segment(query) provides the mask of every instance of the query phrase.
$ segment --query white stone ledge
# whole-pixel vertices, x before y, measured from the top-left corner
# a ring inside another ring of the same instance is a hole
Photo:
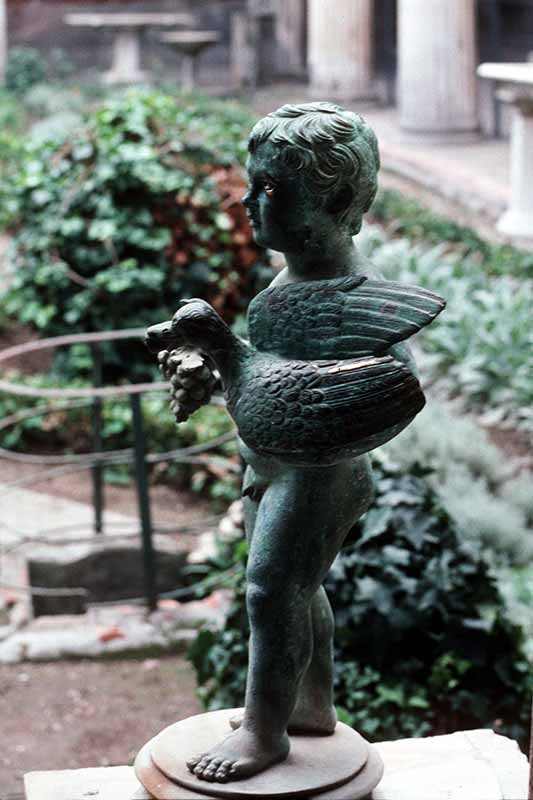
[[[379,743],[377,747],[385,763],[385,776],[373,794],[373,800],[527,800],[528,766],[527,760],[514,741],[487,730],[475,730],[443,736]],[[34,772],[25,776],[26,800],[71,800],[85,798],[93,800],[149,800],[149,796],[137,782],[132,767],[113,767],[64,771]],[[192,800],[191,792],[184,789],[183,800]],[[197,800],[207,795],[197,794]],[[327,792],[322,796],[327,800]]]

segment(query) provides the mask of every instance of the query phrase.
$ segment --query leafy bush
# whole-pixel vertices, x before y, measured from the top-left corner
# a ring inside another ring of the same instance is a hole
[[[21,170],[21,166],[24,156],[24,133],[27,123],[27,115],[22,105],[8,92],[0,89],[0,229],[4,228],[9,224],[17,210],[17,205],[15,196],[15,185]]]
[[[533,502],[530,474],[516,475],[517,464],[502,457],[502,451],[490,442],[486,433],[474,420],[452,414],[444,404],[432,400],[410,426],[381,450],[404,469],[411,470],[421,465],[429,469],[428,480],[467,539],[483,546],[485,552],[495,563],[528,564],[533,558]]]
[[[5,73],[5,84],[7,89],[14,93],[23,93],[36,84],[43,83],[46,77],[47,70],[46,63],[38,50],[28,47],[16,47],[9,50]]]
[[[25,94],[22,101],[25,109],[35,118],[43,118],[55,114],[60,114],[65,111],[74,111],[80,113],[82,112],[85,104],[83,94],[78,91],[70,90],[65,86],[47,82],[37,84],[30,88]]]
[[[353,529],[348,541],[335,562],[325,585],[336,616],[336,698],[340,717],[374,740],[452,731],[469,726],[492,726],[513,736],[525,737],[529,706],[529,681],[521,631],[509,622],[505,606],[479,550],[465,543],[426,480],[415,473],[403,474],[392,465],[377,461],[375,467],[377,495],[373,507]],[[234,600],[222,631],[202,630],[189,655],[196,669],[202,702],[209,709],[242,704],[246,670],[248,629],[244,607],[244,575],[245,549],[241,541],[231,550],[224,544],[209,573],[234,588]]]
[[[485,240],[473,229],[459,225],[445,216],[434,213],[416,200],[395,190],[382,190],[378,194],[371,211],[373,219],[387,226],[389,232],[413,241],[420,241],[435,245],[445,244],[448,249],[454,246],[464,255],[475,260],[487,275],[512,275],[519,279],[533,278],[533,254],[508,245],[493,244]]]
[[[253,121],[238,105],[173,98],[157,91],[137,90],[120,95],[90,114],[83,127],[63,140],[36,144],[20,180],[19,219],[12,265],[14,280],[6,304],[7,312],[49,336],[73,331],[102,330],[149,325],[172,314],[181,296],[199,296],[208,299],[229,321],[244,308],[248,299],[264,284],[269,269],[263,254],[254,244],[244,209],[239,202],[245,187],[240,165],[246,151],[246,136]],[[106,364],[108,373],[129,375],[139,355],[129,346],[115,347]]]
[[[445,252],[445,246],[437,246],[430,249],[419,244],[413,245],[406,239],[389,240],[384,232],[376,227],[368,226],[358,240],[360,249],[387,278],[419,284],[442,294],[448,302],[445,312],[415,340],[422,350],[422,372],[443,383],[451,394],[462,396],[466,407],[491,411],[484,419],[494,425],[505,421],[533,430],[533,351],[530,319],[533,299],[533,281],[503,276],[490,278],[471,260]]]

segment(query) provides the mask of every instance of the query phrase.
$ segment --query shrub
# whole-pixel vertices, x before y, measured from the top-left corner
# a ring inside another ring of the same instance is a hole
[[[172,315],[181,296],[199,296],[208,299],[229,322],[264,283],[269,268],[264,256],[254,244],[245,212],[239,201],[245,187],[240,165],[246,151],[246,135],[253,120],[239,106],[185,98],[177,99],[158,92],[141,90],[124,93],[91,113],[82,128],[62,142],[54,141],[36,145],[22,176],[19,198],[19,219],[12,265],[15,278],[5,306],[8,312],[47,335],[76,331],[115,329],[148,325]],[[116,347],[106,363],[108,374],[130,374],[139,354],[130,347]]]
[[[0,229],[5,228],[11,221],[17,210],[17,205],[15,196],[15,187],[21,170],[24,153],[24,146],[25,130],[27,123],[27,116],[23,107],[10,93],[4,90],[0,90]]]
[[[432,400],[410,426],[381,450],[407,471],[422,466],[429,469],[428,480],[440,497],[467,540],[482,545],[486,554],[496,563],[527,564],[533,557],[533,504],[530,474],[517,476],[517,464],[502,458],[502,451],[490,442],[486,433],[474,420],[452,414],[444,404]]]
[[[14,93],[23,93],[36,84],[43,83],[46,77],[47,70],[46,63],[38,50],[28,47],[16,47],[9,50],[5,73],[5,82],[6,88]]]
[[[492,424],[507,423],[533,430],[533,354],[530,319],[533,296],[533,281],[505,276],[489,278],[473,260],[445,252],[445,246],[426,247],[420,244],[413,245],[406,239],[389,240],[383,231],[369,225],[358,240],[360,249],[386,278],[422,285],[443,295],[447,301],[447,309],[437,320],[417,337],[416,342],[422,351],[421,371],[432,379],[440,381],[452,395],[461,395],[466,407],[491,412],[484,418]]]
[[[381,190],[373,204],[371,214],[374,220],[386,226],[389,232],[416,242],[420,241],[435,245],[445,244],[448,249],[455,247],[463,256],[472,257],[486,274],[497,275],[512,275],[519,279],[533,278],[533,254],[509,245],[491,244],[470,227],[460,225],[443,215],[434,213],[415,199],[395,190]]]
[[[325,584],[336,616],[336,696],[340,717],[372,739],[386,739],[430,733],[443,733],[470,726],[492,726],[515,737],[525,737],[529,706],[529,681],[521,631],[509,622],[503,600],[478,550],[461,541],[461,536],[426,480],[415,473],[403,474],[394,467],[378,461],[375,465],[377,496],[373,507],[354,528],[345,547],[336,560]],[[242,541],[230,551],[222,544],[220,557],[211,566],[211,575],[217,573],[234,587],[234,601],[222,631],[202,630],[189,653],[197,672],[202,702],[209,709],[242,704],[246,670],[248,629],[244,609],[244,554]]]

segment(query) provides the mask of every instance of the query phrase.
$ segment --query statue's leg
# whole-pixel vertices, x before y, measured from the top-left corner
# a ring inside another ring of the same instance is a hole
[[[245,716],[241,727],[200,759],[196,759],[188,766],[202,779],[219,781],[236,780],[259,772],[288,755],[287,723],[295,707],[299,685],[311,661],[312,639],[311,604],[356,515],[359,502],[354,491],[352,464],[341,464],[334,467],[318,469],[286,469],[271,481],[260,502],[250,547],[247,577],[247,606],[252,630]]]
[[[314,596],[311,607],[313,635],[313,653],[311,661],[300,684],[296,705],[289,722],[289,733],[306,733],[326,735],[333,733],[337,720],[333,699],[334,661],[333,647],[334,629],[334,617],[325,589],[321,586]],[[365,456],[355,459],[352,465],[353,475],[348,490],[353,492],[353,525],[368,509],[374,495],[372,473],[369,458]]]
[[[334,618],[328,598],[323,587],[320,587],[313,597],[311,611],[313,645],[312,658],[304,674],[298,690],[296,705],[289,721],[289,733],[328,735],[334,733],[337,717],[333,701],[333,650]]]
[[[337,716],[333,702],[333,646],[334,620],[330,604],[324,589],[321,586],[314,596],[311,604],[312,650],[312,657],[300,683],[296,704],[288,723],[288,734],[298,734],[330,735],[334,732],[337,720]],[[231,726],[235,731],[242,723],[242,714],[229,720]]]

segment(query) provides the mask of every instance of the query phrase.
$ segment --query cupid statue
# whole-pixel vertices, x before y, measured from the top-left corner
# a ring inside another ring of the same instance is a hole
[[[376,136],[361,116],[327,102],[284,106],[259,121],[251,132],[247,165],[249,188],[243,199],[258,245],[283,253],[287,264],[268,288],[257,295],[248,308],[249,343],[237,338],[208,304],[200,300],[184,301],[171,321],[149,328],[146,341],[153,353],[158,352],[167,377],[173,372],[174,408],[180,420],[209,398],[215,369],[219,372],[228,408],[238,427],[241,453],[247,465],[243,483],[246,534],[249,542],[246,600],[251,629],[244,715],[231,720],[232,732],[187,763],[189,770],[200,780],[221,784],[246,779],[288,758],[293,734],[332,735],[338,725],[333,699],[333,615],[322,584],[350,529],[372,502],[373,486],[368,452],[398,434],[425,405],[411,355],[403,341],[432,321],[445,305],[441,298],[420,288],[381,280],[357,251],[353,240],[376,195],[379,158]],[[183,376],[192,350],[191,375],[200,368],[206,391]]]

